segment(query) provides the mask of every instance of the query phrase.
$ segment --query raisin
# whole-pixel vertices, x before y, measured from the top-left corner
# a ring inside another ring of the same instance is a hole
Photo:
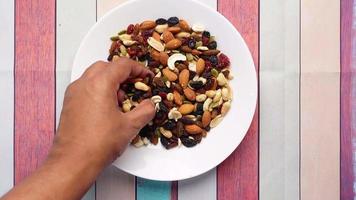
[[[209,57],[209,61],[210,61],[212,65],[217,66],[219,62],[218,57],[215,55],[213,55]]]
[[[179,18],[177,17],[170,17],[168,20],[168,24],[170,27],[175,25],[179,23]]]
[[[210,38],[210,32],[206,31],[203,31],[202,36],[205,37]]]
[[[155,30],[152,29],[148,30],[142,31],[141,35],[144,37],[151,37],[153,33],[153,31]]]
[[[161,102],[160,101],[159,106],[160,110],[165,113],[168,113],[169,111],[169,109]]]
[[[159,18],[154,22],[158,25],[162,25],[167,23],[167,20],[163,18]]]
[[[189,79],[192,80],[197,73],[193,71],[188,71],[190,72],[189,75]]]
[[[169,130],[173,130],[176,126],[176,122],[173,120],[169,120],[162,126],[166,129]]]
[[[196,90],[201,89],[204,85],[205,84],[201,81],[191,81],[189,84],[192,88]]]
[[[188,41],[188,46],[189,48],[194,49],[196,44],[196,42],[193,38],[189,40]]]
[[[130,24],[127,28],[126,33],[128,34],[132,34],[134,31],[134,27],[136,27],[132,24]]]
[[[211,71],[206,71],[200,76],[206,79],[211,77],[212,76],[210,72]]]
[[[191,125],[196,123],[191,119],[187,117],[183,116],[180,120],[183,124],[187,125]]]
[[[108,61],[112,61],[114,54],[110,54],[107,58]]]
[[[175,137],[168,138],[161,136],[160,139],[161,143],[166,149],[170,149],[174,147],[178,146],[178,139]]]
[[[214,80],[212,78],[208,78],[206,84],[204,86],[205,91],[206,90],[210,90],[214,84]]]
[[[210,49],[216,49],[217,47],[217,42],[215,41],[213,41],[211,42],[206,46]]]
[[[203,103],[197,103],[196,108],[197,111],[203,111]]]
[[[188,137],[190,136],[181,136],[180,139],[183,145],[187,147],[192,147],[196,145],[197,145],[197,143],[195,139],[193,138]]]
[[[202,42],[204,46],[207,46],[209,43],[209,38],[208,37],[204,37],[203,35],[202,40]]]

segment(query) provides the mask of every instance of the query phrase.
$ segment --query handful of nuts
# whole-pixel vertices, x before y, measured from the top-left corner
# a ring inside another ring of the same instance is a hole
[[[215,38],[201,25],[190,26],[187,21],[171,16],[168,20],[161,18],[154,21],[148,20],[138,24],[130,24],[127,28],[111,38],[112,42],[109,52],[108,61],[114,61],[121,57],[127,57],[140,62],[154,73],[155,77],[137,78],[129,80],[120,87],[125,93],[124,101],[119,103],[122,108],[123,112],[128,112],[144,99],[150,98],[155,105],[156,114],[153,120],[142,129],[132,142],[134,146],[139,147],[151,143],[156,145],[159,141],[167,150],[182,144],[187,147],[192,147],[201,142],[202,137],[206,136],[208,131],[219,124],[230,108],[232,99],[232,91],[227,82],[232,79],[229,58],[218,50]]]

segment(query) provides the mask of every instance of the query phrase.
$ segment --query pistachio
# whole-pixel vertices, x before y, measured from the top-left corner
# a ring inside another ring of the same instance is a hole
[[[221,110],[221,115],[223,116],[227,115],[226,114],[229,110],[231,106],[231,102],[230,101],[226,101],[228,102],[224,102],[222,105]]]
[[[223,86],[227,84],[227,80],[223,74],[221,73],[220,72],[217,78],[217,81],[219,86]]]
[[[167,130],[162,127],[160,127],[159,130],[161,134],[167,138],[171,138],[173,136],[171,131],[169,130]]]
[[[186,61],[186,56],[180,53],[176,53],[172,55],[168,58],[168,67],[170,70],[174,70],[175,68],[175,62],[180,61]]]
[[[168,27],[168,24],[160,24],[162,25],[158,25],[155,27],[155,31],[159,33],[163,33]]]
[[[128,40],[132,40],[131,35],[127,34],[121,34],[120,36],[119,34],[119,39],[122,41]]]
[[[202,94],[196,96],[196,101],[199,102],[204,102],[206,100],[207,96],[208,95]]]
[[[160,103],[162,100],[161,96],[157,95],[151,97],[151,101],[155,104]]]
[[[182,117],[182,114],[176,109],[178,108],[173,108],[169,111],[168,116],[169,119],[174,119],[176,121]]]
[[[205,28],[202,24],[195,24],[192,26],[192,30],[195,32],[201,33],[202,32],[206,29]]]
[[[209,109],[210,104],[212,103],[212,99],[211,98],[207,98],[204,103],[203,105],[203,109],[204,111],[208,111]]]
[[[188,60],[189,62],[193,61],[194,58],[192,54],[190,53],[186,53],[187,62]]]
[[[224,87],[224,89],[223,87],[221,92],[223,100],[226,101],[230,100],[230,93],[228,88]]]
[[[152,37],[149,37],[147,40],[148,44],[155,49],[160,52],[164,51],[164,47],[162,43],[159,41],[158,41]]]
[[[173,93],[168,93],[166,98],[167,98],[168,101],[173,101],[174,99]]]
[[[211,71],[211,73],[214,77],[218,77],[219,73],[214,67]]]
[[[223,119],[222,115],[220,115],[216,116],[212,121],[211,119],[210,126],[212,128],[213,128],[217,126],[222,120]]]
[[[136,82],[134,85],[136,89],[144,91],[147,91],[151,88],[145,84],[146,83],[140,82]]]
[[[215,98],[214,97],[216,93],[216,91],[214,90],[209,90],[207,91],[206,91],[205,95],[206,93],[207,97],[211,98]]]
[[[123,56],[126,56],[127,54],[127,50],[125,46],[124,45],[120,45],[120,51]]]

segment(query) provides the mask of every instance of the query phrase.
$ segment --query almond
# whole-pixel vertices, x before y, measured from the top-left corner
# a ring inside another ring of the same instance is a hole
[[[208,111],[204,111],[202,118],[202,123],[203,127],[207,127],[210,123],[211,119],[211,113]]]
[[[167,62],[169,57],[167,53],[162,51],[161,53],[160,51],[160,56],[159,60],[162,65],[165,66],[167,65]]]
[[[196,95],[194,91],[188,87],[183,90],[184,94],[188,100],[193,101],[195,101]]]
[[[152,37],[158,41],[162,40],[160,38],[160,34],[158,34],[158,33],[154,31],[152,35]]]
[[[201,55],[203,53],[198,50],[194,49],[193,49],[191,53],[194,55]]]
[[[198,126],[194,124],[190,125],[185,125],[185,130],[190,134],[200,134],[202,132],[202,128],[201,128]]]
[[[143,22],[140,24],[140,29],[143,30],[151,29],[155,27],[156,25],[155,21],[148,20]]]
[[[179,82],[182,87],[185,88],[188,86],[189,78],[189,71],[190,70],[184,69],[180,72],[179,77]]]
[[[174,34],[176,34],[180,32],[181,32],[181,28],[179,27],[169,27],[167,30]]]
[[[156,61],[160,61],[160,52],[157,51],[153,49],[151,51],[151,57]]]
[[[204,70],[205,68],[205,61],[201,58],[199,58],[196,64],[196,71],[199,76]]]
[[[176,49],[182,45],[182,42],[178,39],[174,39],[170,40],[168,43],[167,42],[165,46],[167,50],[168,49],[171,50]]]
[[[163,32],[162,35],[162,40],[166,43],[167,43],[172,40],[174,39],[174,35],[169,31],[167,30]]]
[[[190,113],[193,112],[194,108],[194,105],[190,104],[184,104],[180,106],[178,110],[182,115],[185,115]]]
[[[218,50],[206,50],[208,51],[203,51],[202,54],[205,55],[209,56],[214,55],[216,55],[220,53],[220,51]]]
[[[178,105],[182,105],[182,100],[181,96],[178,91],[174,90],[173,94],[174,100],[174,102]]]
[[[184,31],[190,32],[190,28],[191,29],[188,23],[184,20],[180,20],[179,23],[179,27]]]
[[[168,68],[164,68],[162,71],[164,76],[166,76],[169,81],[173,81],[177,80],[178,76],[173,72],[169,69]]]
[[[192,51],[193,50],[186,45],[185,45],[181,47],[181,50],[186,53],[191,53]]]

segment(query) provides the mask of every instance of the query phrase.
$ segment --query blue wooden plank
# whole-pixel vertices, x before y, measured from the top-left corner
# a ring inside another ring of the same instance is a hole
[[[141,178],[137,178],[136,185],[136,193],[137,200],[167,200],[171,199],[171,182],[161,181],[154,181]]]

